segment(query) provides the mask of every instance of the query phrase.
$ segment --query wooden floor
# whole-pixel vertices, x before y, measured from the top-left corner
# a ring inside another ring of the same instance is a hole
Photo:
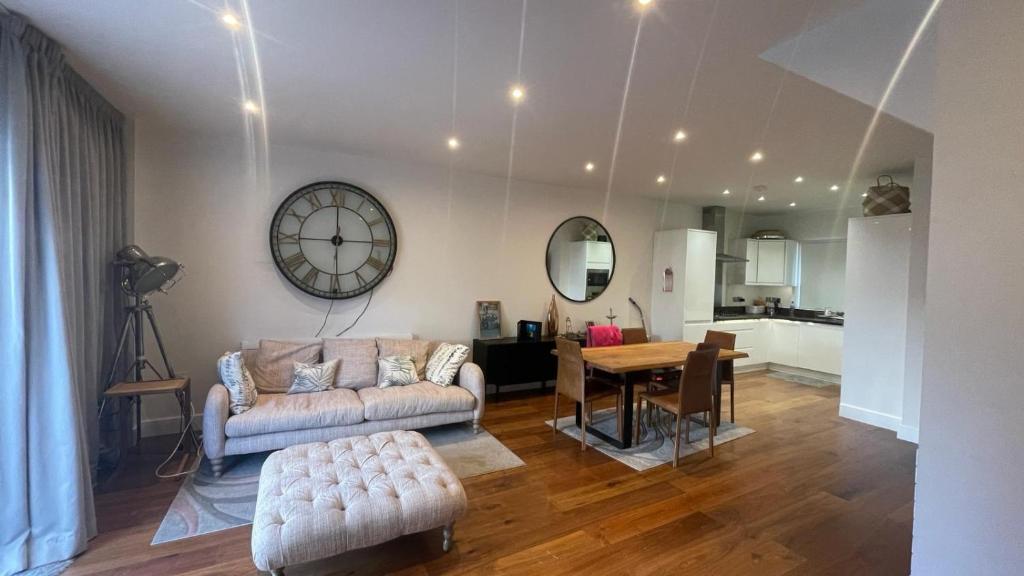
[[[737,389],[737,420],[757,433],[719,447],[713,460],[702,453],[686,458],[677,470],[665,465],[640,474],[592,449],[581,454],[578,444],[563,434],[554,439],[544,420],[551,417],[552,393],[503,394],[500,402],[489,404],[484,426],[526,462],[525,467],[465,480],[471,509],[456,526],[456,544],[449,554],[441,552],[441,530],[405,537],[387,544],[287,570],[289,575],[324,574],[622,574],[783,575],[827,574],[900,575],[909,573],[915,455],[915,445],[897,440],[894,433],[838,418],[838,387],[814,388],[758,374],[741,376]],[[113,490],[96,496],[100,534],[66,574],[255,574],[249,550],[249,526],[153,547],[148,544],[180,484],[151,478],[158,455],[137,458]]]

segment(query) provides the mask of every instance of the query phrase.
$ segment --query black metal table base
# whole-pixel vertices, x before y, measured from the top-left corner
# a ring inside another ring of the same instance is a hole
[[[623,406],[622,438],[617,438],[588,425],[587,432],[620,449],[627,449],[632,447],[632,442],[634,403],[634,387],[630,381],[628,372],[623,375],[624,408]],[[722,389],[721,370],[716,370],[716,383],[714,391],[715,403],[715,408],[711,416],[718,426],[721,421],[721,405]],[[575,421],[577,427],[582,429],[582,403],[576,402]]]

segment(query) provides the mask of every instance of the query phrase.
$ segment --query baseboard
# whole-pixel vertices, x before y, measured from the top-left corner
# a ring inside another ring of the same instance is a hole
[[[898,425],[897,432],[897,438],[899,439],[918,444],[919,427],[908,426],[901,423]]]
[[[839,405],[839,415],[846,418],[897,432],[901,424],[901,419],[895,416],[843,403]]]
[[[841,376],[839,375],[801,368],[785,365],[772,363],[768,363],[766,368],[776,371],[815,379],[836,384],[841,386]]]
[[[179,434],[180,416],[171,416],[169,417],[143,419],[142,424],[142,436],[145,437]],[[201,429],[201,415],[197,414],[193,422],[193,426],[197,431]]]
[[[763,371],[768,369],[768,363],[759,363],[757,364],[751,364],[740,366],[734,366],[734,373],[747,373],[752,372]]]

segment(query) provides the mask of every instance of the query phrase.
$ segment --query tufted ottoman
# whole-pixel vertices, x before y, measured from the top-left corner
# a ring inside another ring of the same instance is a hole
[[[421,434],[408,431],[396,431],[293,446],[271,454],[262,467],[251,542],[254,562],[257,568],[281,575],[285,566],[333,556],[349,550],[375,545],[403,535],[444,527],[443,550],[449,551],[454,521],[465,512],[467,505],[465,493],[459,480]]]

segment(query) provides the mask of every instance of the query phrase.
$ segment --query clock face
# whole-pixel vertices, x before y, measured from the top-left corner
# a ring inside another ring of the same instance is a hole
[[[397,238],[393,221],[379,201],[363,189],[342,182],[318,182],[301,188],[289,195],[276,211],[270,229],[270,245],[276,265],[289,281],[304,292],[327,299],[351,298],[370,291],[390,273],[397,253]]]

